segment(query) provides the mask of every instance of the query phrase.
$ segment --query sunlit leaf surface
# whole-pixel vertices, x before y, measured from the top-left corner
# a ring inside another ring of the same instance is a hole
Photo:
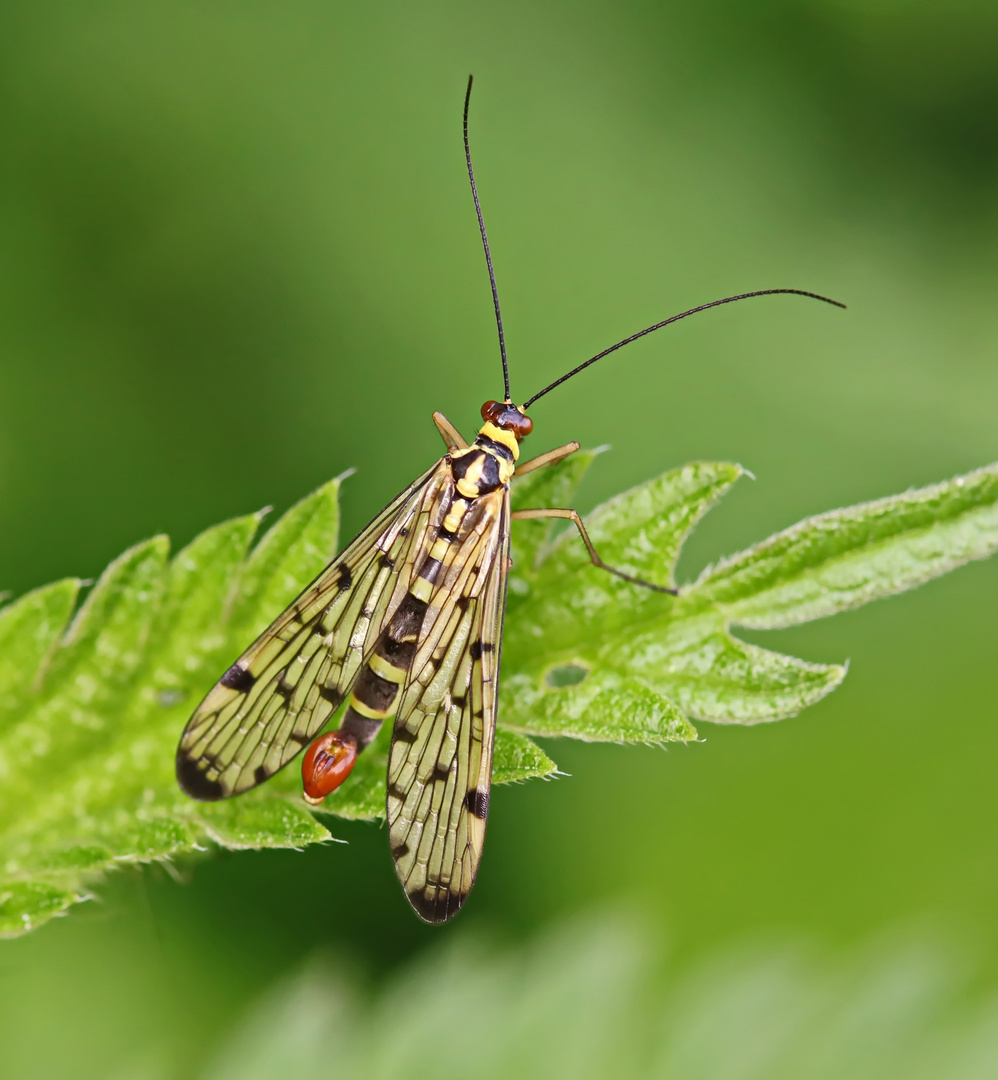
[[[198,804],[181,794],[172,775],[175,743],[191,711],[229,662],[325,564],[337,546],[339,480],[334,480],[295,506],[251,548],[261,518],[250,515],[209,529],[171,559],[165,537],[143,542],[114,560],[73,615],[80,583],[70,579],[33,591],[0,613],[0,934],[12,935],[31,929],[87,895],[87,884],[114,865],[169,858],[213,843],[233,848],[295,847],[328,840],[331,817],[374,818],[383,814],[387,732],[363,755],[349,780],[317,817],[304,806],[294,765],[257,792],[220,804]],[[657,743],[696,738],[692,720],[748,724],[791,716],[834,689],[846,674],[841,666],[809,663],[741,642],[729,632],[732,624],[766,629],[808,621],[910,588],[998,548],[998,465],[939,485],[809,519],[709,568],[677,597],[641,589],[592,568],[577,534],[545,522],[521,522],[515,529],[494,779],[499,783],[552,775],[556,765],[526,735],[564,735],[586,740]],[[588,519],[592,539],[606,562],[656,583],[670,585],[682,542],[698,520],[742,473],[736,465],[700,463],[677,469],[610,500]],[[572,505],[575,488],[595,455],[582,453],[515,483],[514,505]]]

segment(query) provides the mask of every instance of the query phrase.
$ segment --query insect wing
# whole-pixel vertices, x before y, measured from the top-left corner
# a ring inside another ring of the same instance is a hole
[[[428,609],[420,642],[396,715],[388,766],[387,807],[390,841],[396,870],[411,905],[425,922],[445,922],[462,906],[474,882],[483,848],[491,780],[502,625],[508,576],[509,530],[509,491],[501,489],[488,509],[492,520],[472,550],[457,551]]]
[[[280,770],[318,733],[343,701],[359,671],[366,652],[383,627],[392,598],[407,587],[427,516],[432,514],[441,485],[450,480],[445,458],[393,500],[257,639],[206,696],[186,726],[177,750],[176,769],[179,785],[189,796],[209,802],[248,791]]]

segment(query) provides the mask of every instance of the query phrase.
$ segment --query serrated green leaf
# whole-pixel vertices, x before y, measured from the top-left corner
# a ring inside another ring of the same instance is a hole
[[[160,537],[132,548],[109,566],[67,629],[78,584],[64,581],[29,594],[0,613],[0,641],[5,647],[0,673],[0,807],[0,934],[20,934],[85,896],[85,880],[118,864],[167,858],[202,847],[207,839],[232,848],[297,847],[331,838],[301,802],[300,774],[293,765],[264,789],[222,804],[201,804],[188,799],[175,784],[173,762],[177,739],[194,706],[255,633],[324,567],[337,543],[339,480],[334,480],[296,505],[249,551],[261,515],[250,515],[207,530],[167,563],[167,541]],[[385,745],[365,753],[334,808],[339,816],[370,818],[384,815]],[[517,743],[507,756],[509,780],[551,772],[554,765],[528,740],[511,736]]]
[[[131,686],[160,601],[167,546],[161,537],[130,548],[107,568],[50,656],[50,661],[21,718],[7,727],[0,745],[0,773],[6,778],[0,786],[0,821],[25,814],[26,809],[47,796],[55,763],[75,763],[103,749],[116,732],[110,718],[119,713]]]
[[[524,736],[503,728],[498,728],[494,746],[493,783],[505,783],[550,776],[557,772],[557,766],[537,744]]]
[[[998,549],[998,465],[992,465],[949,481],[864,504],[812,517],[704,571],[691,592],[720,607],[731,622],[759,629],[784,627],[831,615],[917,586],[972,560],[986,558]]]
[[[237,849],[255,849],[293,847],[300,848],[309,844],[329,840],[331,835],[300,802],[296,803],[283,799],[270,797],[248,801],[230,800],[203,806],[198,816],[208,835],[220,845]]]
[[[687,616],[681,608],[674,625],[665,630],[652,624],[612,653],[611,662],[626,666],[652,690],[673,700],[688,716],[717,723],[749,724],[792,717],[836,688],[847,673],[843,666],[810,663],[742,642],[730,635],[716,612],[708,616]]]
[[[507,672],[501,690],[501,715],[522,730],[617,742],[663,742],[696,738],[696,732],[673,694],[676,684],[667,678],[671,657],[683,655],[698,638],[676,614],[684,609],[682,600],[633,586],[593,567],[575,529],[563,533],[537,572],[530,591],[506,626],[503,661]],[[603,561],[638,577],[669,584],[682,542],[699,519],[743,471],[736,465],[700,463],[677,469],[621,495],[593,511],[586,526]],[[569,684],[555,676],[574,669],[583,677]]]
[[[47,663],[74,608],[80,585],[78,579],[65,579],[29,593],[0,612],[0,730],[16,718],[32,695],[43,668]]]
[[[295,847],[331,838],[300,800],[300,773],[294,764],[260,790],[221,804],[199,804],[182,795],[173,778],[175,741],[193,708],[234,656],[322,569],[337,542],[339,482],[334,480],[290,509],[250,552],[259,514],[209,528],[169,562],[164,537],[141,543],[113,561],[71,621],[78,582],[64,581],[33,592],[0,611],[0,934],[24,933],[87,895],[87,882],[112,866],[167,858],[201,848],[208,841],[234,848]],[[500,717],[494,764],[495,783],[553,774],[556,766],[526,734],[652,744],[696,738],[691,719],[744,724],[790,716],[829,693],[844,677],[844,667],[808,663],[738,641],[728,630],[733,622],[763,628],[802,622],[899,591],[998,549],[998,465],[940,485],[810,519],[710,568],[677,598],[645,590],[594,569],[576,532],[543,521],[514,525],[515,563],[504,646]],[[671,471],[612,500],[589,516],[589,532],[605,562],[645,579],[669,584],[682,543],[700,517],[741,474],[736,465],[702,463]],[[384,777],[390,734],[386,727],[321,815],[373,819],[384,815]],[[572,505],[576,485],[594,458],[590,452],[516,481],[515,505]]]
[[[568,736],[588,741],[632,742],[654,744],[672,741],[690,741],[696,738],[695,728],[676,705],[638,680],[621,676],[610,670],[592,671],[577,662],[570,667],[585,675],[577,685],[553,689],[548,686],[539,687],[536,681],[525,675],[514,675],[507,683],[507,692],[503,699],[507,724],[520,725],[532,734],[550,736]]]
[[[211,837],[230,846],[297,846],[328,837],[328,832],[301,807],[265,792],[219,807],[195,803],[178,791],[173,774],[173,754],[180,731],[195,704],[245,644],[248,631],[273,596],[286,603],[290,578],[300,573],[299,585],[318,573],[336,542],[338,481],[333,481],[290,510],[246,557],[259,516],[238,519],[206,531],[167,564],[167,545],[162,538],[135,547],[111,564],[67,630],[63,629],[71,605],[63,601],[61,625],[51,614],[59,611],[54,592],[49,598],[51,629],[38,632],[31,659],[44,669],[40,682],[28,662],[20,716],[0,735],[0,766],[10,773],[0,792],[0,892],[10,887],[13,905],[30,882],[44,881],[47,900],[30,915],[32,927],[41,917],[80,896],[83,877],[116,864],[162,858],[192,850]],[[39,606],[39,594],[31,594],[0,616],[32,625],[29,608]],[[4,923],[10,933],[20,925],[15,918]]]
[[[575,527],[561,533],[533,579],[530,595],[524,598],[508,621],[504,643],[504,660],[533,667],[543,651],[542,668],[582,647],[598,651],[607,640],[629,632],[637,621],[660,616],[667,618],[677,602],[672,598],[629,584],[593,567]],[[738,465],[699,463],[679,468],[614,498],[588,515],[586,525],[591,539],[604,562],[628,573],[659,584],[670,585],[682,541],[711,506],[743,472]]]
[[[86,898],[84,894],[42,880],[32,881],[16,881],[4,884],[0,889],[0,937],[11,937],[20,935],[38,927],[51,918],[60,914],[73,904]]]

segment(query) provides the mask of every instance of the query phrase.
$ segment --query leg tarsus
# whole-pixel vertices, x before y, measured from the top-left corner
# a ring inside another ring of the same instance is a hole
[[[678,589],[655,584],[628,574],[604,563],[598,555],[590,539],[580,516],[575,509],[545,508],[514,511],[510,516],[514,519],[527,520],[532,519],[555,518],[570,520],[576,525],[586,547],[593,565],[631,583],[662,593],[678,595]]]

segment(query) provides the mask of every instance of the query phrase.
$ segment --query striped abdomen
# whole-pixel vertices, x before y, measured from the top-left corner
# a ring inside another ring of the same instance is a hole
[[[412,664],[427,603],[411,590],[403,599],[355,682],[341,726],[341,733],[354,736],[358,750],[363,750],[376,736],[384,719],[393,713],[396,699]],[[428,557],[418,571],[414,591],[420,580],[427,580],[422,573],[424,569],[432,572],[439,568],[427,565],[437,561]]]
[[[410,588],[390,620],[356,679],[339,730],[323,734],[313,742],[303,759],[302,774],[306,800],[317,806],[347,778],[359,754],[375,739],[384,720],[395,712],[397,698],[412,666],[429,600],[438,579],[453,557],[451,545],[458,537],[469,503],[458,497],[449,509],[435,541],[419,566]]]

